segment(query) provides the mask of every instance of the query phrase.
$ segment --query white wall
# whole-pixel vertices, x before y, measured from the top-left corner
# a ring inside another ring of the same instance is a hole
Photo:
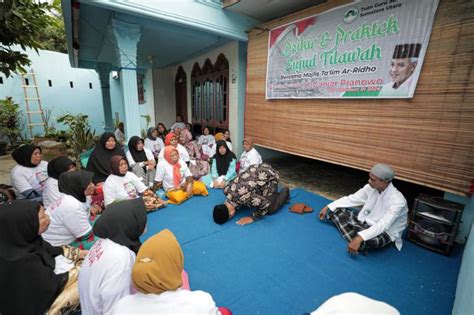
[[[192,119],[191,96],[191,71],[196,61],[202,68],[206,59],[209,58],[213,65],[215,63],[219,54],[223,52],[229,63],[229,129],[231,134],[231,138],[234,143],[236,139],[235,135],[239,132],[237,123],[238,109],[238,81],[246,78],[237,77],[238,69],[238,42],[234,41],[199,56],[186,61],[178,65],[166,68],[162,70],[154,70],[153,74],[154,78],[155,104],[155,116],[158,122],[164,122],[168,129],[176,119],[176,112],[174,80],[179,66],[182,66],[186,74],[187,82],[187,103],[188,119],[190,123]],[[232,75],[236,75],[236,80],[232,84]]]

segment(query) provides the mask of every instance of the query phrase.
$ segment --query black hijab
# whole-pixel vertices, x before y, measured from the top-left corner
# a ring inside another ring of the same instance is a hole
[[[152,137],[154,136],[152,134],[155,129],[157,132],[158,133],[157,129],[154,127],[150,127],[147,132],[147,138],[153,141],[155,141],[157,137]]]
[[[59,192],[69,195],[84,203],[86,199],[84,192],[88,185],[92,182],[93,176],[92,172],[82,170],[82,171],[67,172],[63,173],[59,176],[58,184]]]
[[[67,157],[65,156],[59,156],[48,163],[47,170],[48,176],[53,178],[57,180],[61,174],[68,171],[70,166],[75,164],[74,163],[74,162]]]
[[[44,314],[62,290],[68,278],[68,272],[58,275],[54,273],[55,264],[55,256],[62,254],[62,250],[51,246],[38,235],[39,227],[38,211],[40,207],[38,203],[27,200],[20,200],[0,206],[0,314]]]
[[[131,200],[124,200],[108,205],[106,211],[98,218],[93,227],[93,234],[104,239],[108,239],[120,245],[124,246],[137,253],[141,245],[139,238],[144,231],[147,221],[147,215],[145,206],[142,198],[139,198]]]
[[[86,169],[94,173],[93,182],[95,183],[104,182],[110,173],[110,160],[112,156],[117,155],[122,155],[124,158],[125,156],[124,152],[117,141],[115,135],[109,132],[102,133],[102,135],[99,142],[96,145],[89,158]],[[111,150],[106,149],[105,145],[107,141],[110,137],[114,138],[116,142],[115,148]]]
[[[35,149],[40,149],[38,150],[42,151],[40,147],[32,144],[28,144],[22,146],[17,149],[12,153],[12,157],[16,162],[18,164],[22,166],[32,168],[38,166],[31,163],[31,158]]]
[[[133,159],[136,163],[143,162],[148,160],[144,148],[142,151],[138,151],[137,148],[138,143],[141,141],[144,142],[142,141],[144,140],[137,136],[132,136],[129,141],[128,143],[128,147]]]
[[[233,159],[237,159],[234,153],[228,148],[225,140],[219,140],[216,144],[216,152],[214,156],[214,158],[216,162],[216,168],[219,176],[224,175],[226,175],[228,170],[229,166]],[[219,152],[219,148],[223,145],[226,149],[226,154],[222,156]]]

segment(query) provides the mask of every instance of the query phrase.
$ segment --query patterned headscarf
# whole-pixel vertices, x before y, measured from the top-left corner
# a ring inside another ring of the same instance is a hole
[[[180,170],[181,168],[179,161],[173,164],[172,160],[171,159],[171,154],[174,150],[179,156],[179,154],[178,150],[174,147],[169,145],[167,145],[164,150],[164,155],[165,159],[169,164],[173,166],[173,183],[175,188],[179,188],[182,179]]]
[[[182,279],[181,275],[184,267],[184,257],[180,246],[174,234],[170,230],[166,229],[146,240],[143,244],[138,252],[132,271],[132,280],[135,287],[139,292],[146,294],[159,294],[168,291],[174,291],[182,286]]]

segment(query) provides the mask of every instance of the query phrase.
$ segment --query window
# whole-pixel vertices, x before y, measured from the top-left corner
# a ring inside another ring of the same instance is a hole
[[[201,69],[198,63],[194,65],[191,76],[192,118],[192,123],[201,127],[209,126],[212,132],[228,128],[228,114],[229,110],[228,101],[229,96],[228,89],[228,81],[229,65],[227,60],[223,54],[219,54],[214,66],[208,58]]]
[[[73,88],[73,81],[70,81],[70,87]]]
[[[48,83],[49,87],[52,87],[52,80],[48,80]]]
[[[3,84],[3,77],[0,76],[0,84]]]
[[[92,83],[90,81],[89,85],[89,89],[90,89],[94,88],[92,87]]]

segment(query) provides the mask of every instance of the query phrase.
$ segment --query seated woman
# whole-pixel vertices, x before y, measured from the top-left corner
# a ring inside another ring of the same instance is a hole
[[[87,251],[71,250],[67,248],[53,247],[42,239],[41,234],[48,228],[49,219],[41,205],[37,202],[29,200],[18,200],[11,203],[0,206],[0,286],[2,290],[0,297],[0,313],[5,314],[44,314],[49,310],[49,314],[57,314],[68,303],[73,310],[79,303],[77,292],[77,273],[79,267],[75,267],[75,262],[84,257]]]
[[[46,209],[46,213],[49,215],[51,222],[47,231],[42,234],[42,237],[53,246],[58,246],[69,245],[83,249],[90,249],[95,239],[92,231],[92,227],[89,216],[89,212],[94,215],[100,213],[101,207],[97,205],[91,206],[89,211],[86,196],[92,195],[95,190],[95,186],[92,181],[93,173],[86,171],[77,171],[73,172],[66,172],[60,175],[58,182],[59,191],[63,194],[60,199],[53,203]]]
[[[156,128],[152,127],[151,126],[148,130],[146,140],[145,138],[144,144],[145,148],[149,149],[152,153],[156,161],[158,158],[159,154],[164,147],[164,143],[162,139],[158,136],[158,132]]]
[[[155,179],[155,189],[163,187],[169,200],[168,202],[174,204],[179,204],[192,197],[194,194],[207,196],[208,194],[207,190],[204,184],[194,180],[190,171],[186,164],[180,161],[177,149],[171,146],[166,146],[164,150],[164,160],[159,161]]]
[[[201,179],[203,183],[205,183],[207,187],[214,188],[224,188],[226,184],[237,176],[236,169],[236,163],[237,163],[235,154],[229,150],[225,141],[221,140],[216,142],[217,152],[213,157],[211,173],[205,176]]]
[[[173,233],[166,229],[146,240],[138,252],[132,271],[132,282],[138,293],[124,297],[117,303],[114,310],[114,314],[214,314],[232,314],[227,308],[218,308],[210,294],[203,291],[191,291],[183,288],[182,273],[184,265],[184,260],[183,253],[180,246]]]
[[[104,182],[110,173],[110,159],[115,155],[120,155],[125,157],[125,153],[117,142],[117,141],[113,133],[107,132],[102,134],[102,135],[99,141],[96,145],[89,158],[86,168],[89,172],[90,170],[93,174],[93,180],[94,184]]]
[[[181,133],[179,138],[179,142],[187,151],[189,155],[190,159],[189,168],[194,178],[198,179],[200,177],[208,174],[210,170],[209,161],[201,159],[201,153],[199,147],[196,142],[192,140],[192,136],[190,132],[185,128]]]
[[[154,158],[153,153],[149,149],[144,147],[143,139],[137,136],[134,136],[129,139],[128,146],[129,150],[126,155],[128,162],[131,167],[134,174],[138,176],[142,182],[146,185],[150,184],[153,185],[153,181],[155,176],[155,170],[156,162]]]
[[[177,149],[179,154],[179,158],[188,165],[190,161],[190,157],[188,152],[184,146],[178,143],[178,138],[175,133],[168,133],[165,139],[165,145],[167,146],[171,146]],[[159,160],[163,160],[164,158],[164,150],[162,150],[159,156]]]
[[[165,140],[165,138],[168,133],[169,133],[166,127],[163,123],[158,123],[157,125],[158,137],[162,139],[163,143]]]
[[[74,162],[65,156],[60,156],[48,162],[47,169],[48,175],[48,179],[45,184],[43,194],[43,204],[45,208],[46,208],[61,197],[58,187],[58,179],[61,174],[65,172],[71,172],[76,170],[76,166]]]
[[[212,150],[215,145],[215,137],[212,135],[210,133],[209,127],[204,127],[203,131],[203,135],[201,135],[198,139],[198,143],[201,147],[202,153],[208,156],[209,157],[211,157],[213,150]]]
[[[226,141],[227,145],[228,148],[232,151],[233,151],[232,144],[230,136],[230,131],[227,129],[225,129],[224,134],[224,140]]]
[[[244,151],[241,156],[239,162],[238,171],[239,173],[243,172],[248,169],[251,165],[258,165],[263,163],[261,156],[258,152],[253,146],[253,139],[250,137],[245,137],[243,141],[243,145]]]
[[[182,115],[177,115],[176,120],[176,121],[171,127],[170,129],[173,133],[177,127],[178,128],[182,130],[185,129],[185,125],[184,120]]]
[[[193,129],[193,126],[189,123],[185,123],[185,129],[186,129],[190,132],[192,136],[192,140],[196,140],[196,135]]]
[[[94,244],[85,258],[78,280],[81,310],[83,314],[111,314],[115,305],[121,298],[130,294],[131,282],[131,273],[136,255],[141,245],[139,237],[145,232],[147,221],[147,216],[143,199],[138,199],[122,201],[112,204],[96,221],[93,230],[98,239]]]
[[[42,161],[42,151],[40,147],[30,144],[24,145],[15,150],[11,155],[17,164],[11,171],[11,181],[13,190],[17,199],[32,199],[38,201],[42,201],[43,195],[43,191],[45,183],[48,178],[47,171],[47,162]]]

